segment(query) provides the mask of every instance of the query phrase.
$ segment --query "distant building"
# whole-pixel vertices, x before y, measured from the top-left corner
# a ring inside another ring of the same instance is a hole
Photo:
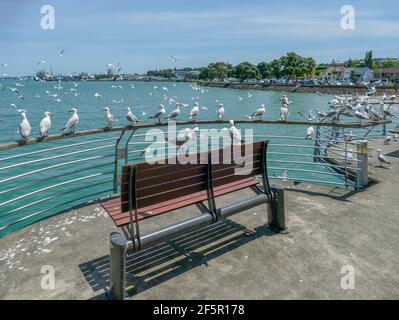
[[[373,78],[374,75],[372,70],[367,67],[362,67],[364,68],[345,68],[345,69],[342,80],[347,81],[352,81],[351,77],[352,73],[353,71],[356,82],[370,82]]]
[[[376,70],[375,75],[376,78],[385,78],[393,82],[398,82],[399,80],[399,67],[392,67],[390,68],[385,68],[378,70]]]
[[[322,79],[324,80],[322,81],[341,80],[342,80],[344,75],[345,69],[346,68],[342,66],[339,66],[335,67],[329,67],[324,71]]]

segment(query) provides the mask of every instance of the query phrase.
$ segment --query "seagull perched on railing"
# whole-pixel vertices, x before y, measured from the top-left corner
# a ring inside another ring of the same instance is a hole
[[[135,116],[131,110],[130,106],[129,108],[128,106],[127,109],[128,111],[126,116],[128,121],[129,121],[132,126],[135,123],[139,122],[139,119]]]
[[[198,117],[199,111],[199,105],[197,101],[196,103],[195,101],[194,106],[191,110],[189,114],[189,118],[192,119],[193,117],[196,122],[196,119],[197,115]]]
[[[116,117],[112,115],[112,114],[109,107],[104,107],[104,109],[103,109],[105,113],[104,115],[104,119],[107,125],[106,128],[111,128],[113,122],[117,122],[118,121]]]
[[[287,119],[289,113],[288,110],[288,105],[286,104],[282,104],[280,108],[280,121],[284,121],[284,123]]]
[[[232,144],[239,144],[244,143],[244,140],[242,138],[240,131],[235,127],[234,122],[233,120],[230,120],[229,123],[230,124],[229,133],[232,140]]]
[[[361,123],[361,121],[364,120],[370,120],[370,118],[367,113],[359,111],[360,110],[356,110],[354,114],[355,117],[358,118],[359,122],[360,125]]]
[[[254,119],[256,117],[260,117],[262,119],[263,114],[265,113],[266,109],[264,104],[261,104],[260,107],[249,116],[250,119]]]
[[[160,124],[161,122],[161,118],[165,117],[166,111],[163,104],[160,104],[159,109],[159,111],[152,116],[148,117],[154,119],[158,119]]]
[[[52,113],[48,111],[47,110],[44,114],[44,118],[41,121],[39,125],[39,134],[43,137],[47,136],[52,124],[51,121]]]
[[[389,144],[391,141],[392,140],[392,136],[391,135],[387,135],[384,139],[384,143],[383,141],[384,144]]]
[[[176,119],[180,114],[180,103],[176,103],[176,105],[175,110],[174,110],[168,115],[167,120],[176,120]]]
[[[19,132],[23,140],[27,141],[31,132],[31,127],[26,115],[26,110],[17,110],[20,112],[21,116],[21,121],[19,125]]]
[[[219,120],[223,120],[224,115],[225,113],[224,106],[221,102],[218,106],[217,112],[218,118]]]
[[[381,102],[380,105],[381,103],[383,113],[384,115],[384,120],[385,120],[387,116],[392,117],[393,117],[393,115],[390,111],[389,108],[390,110],[390,105],[388,106],[385,104]]]
[[[72,112],[72,114],[71,116],[63,128],[59,130],[66,132],[64,131],[69,130],[70,130],[70,133],[73,133],[76,125],[79,123],[79,118],[77,112],[78,111],[76,108],[72,108],[67,112]]]
[[[377,159],[379,160],[380,164],[381,167],[385,167],[383,166],[384,162],[386,164],[391,164],[391,162],[387,160],[387,159],[383,154],[382,156],[381,149],[377,149]]]
[[[371,120],[376,121],[377,121],[381,120],[381,118],[379,114],[375,111],[371,105],[367,105],[365,108],[366,113],[367,113]]]

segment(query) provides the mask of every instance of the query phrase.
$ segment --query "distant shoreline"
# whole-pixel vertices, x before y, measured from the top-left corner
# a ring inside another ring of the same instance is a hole
[[[210,82],[199,82],[201,86],[224,88],[236,89],[245,90],[254,90],[275,91],[293,93],[309,93],[334,94],[353,94],[357,93],[361,94],[365,94],[369,89],[365,86],[334,86],[330,85],[326,86],[322,85],[304,85],[296,86],[298,85],[278,84],[261,84],[239,83],[232,83]],[[377,87],[376,90],[377,90],[376,95],[383,94],[394,94],[399,95],[399,89],[392,87]]]

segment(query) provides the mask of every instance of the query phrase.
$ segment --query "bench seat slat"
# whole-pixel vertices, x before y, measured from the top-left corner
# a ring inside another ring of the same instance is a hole
[[[141,208],[139,208],[138,220],[142,220],[150,217],[168,212],[201,202],[207,200],[207,194],[205,190],[187,195],[153,205]],[[129,224],[130,220],[128,211],[122,212],[121,213],[120,198],[110,200],[101,204],[103,208],[107,211],[118,227],[120,227]],[[259,183],[257,179],[250,177],[251,178],[246,178],[219,186],[214,188],[214,193],[215,197],[229,193],[255,185]],[[134,216],[133,217],[133,221],[135,221]]]

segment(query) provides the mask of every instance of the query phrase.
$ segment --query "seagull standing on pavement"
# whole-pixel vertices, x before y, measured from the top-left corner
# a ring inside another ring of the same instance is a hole
[[[79,118],[77,112],[78,111],[76,108],[72,108],[67,112],[72,112],[72,114],[71,116],[65,125],[61,130],[62,131],[70,130],[70,133],[73,133],[76,125],[79,123]]]
[[[43,137],[47,136],[52,124],[51,120],[52,114],[51,112],[47,111],[44,113],[44,117],[41,121],[39,125],[39,134]]]
[[[379,160],[380,164],[381,167],[385,167],[383,165],[384,163],[389,164],[391,164],[383,154],[382,156],[381,149],[377,149],[377,159]]]

